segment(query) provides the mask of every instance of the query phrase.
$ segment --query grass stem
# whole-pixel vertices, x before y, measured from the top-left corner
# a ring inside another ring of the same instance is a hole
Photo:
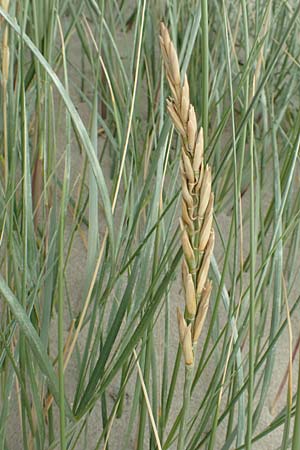
[[[194,365],[185,365],[185,379],[183,397],[183,402],[181,419],[178,439],[177,450],[183,450],[186,441],[187,423],[188,416],[189,412],[190,401],[191,395],[191,389],[193,377],[194,369]]]
[[[201,41],[202,49],[201,47],[202,55],[202,87],[201,91],[202,105],[202,121],[204,140],[204,147],[206,148],[208,141],[208,110],[209,88],[209,55],[208,16],[208,5],[207,0],[201,0],[201,26],[202,32],[201,37],[202,37]]]

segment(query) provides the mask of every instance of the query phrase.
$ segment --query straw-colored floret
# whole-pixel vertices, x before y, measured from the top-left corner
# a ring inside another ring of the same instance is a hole
[[[167,110],[177,131],[181,137],[182,144],[181,161],[180,165],[182,185],[182,215],[180,221],[184,259],[182,265],[182,277],[185,294],[185,317],[177,310],[179,332],[179,336],[182,347],[186,366],[194,363],[193,349],[200,335],[207,312],[213,283],[207,278],[214,245],[213,214],[214,196],[211,190],[211,167],[204,164],[203,155],[204,144],[203,139],[203,130],[197,128],[197,120],[194,108],[190,101],[190,94],[188,81],[186,76],[181,80],[179,65],[177,54],[166,27],[162,22],[160,30],[160,44],[168,82],[173,96],[167,100]]]

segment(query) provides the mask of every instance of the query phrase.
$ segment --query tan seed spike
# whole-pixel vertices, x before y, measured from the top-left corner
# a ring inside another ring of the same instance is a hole
[[[162,54],[166,70],[166,75],[173,98],[167,102],[167,108],[174,125],[181,136],[182,146],[180,169],[182,181],[182,217],[180,221],[182,245],[184,256],[182,267],[182,279],[185,293],[186,317],[194,323],[187,325],[181,312],[177,312],[180,337],[186,366],[191,365],[194,361],[192,334],[194,342],[198,339],[206,316],[211,288],[211,283],[207,281],[207,277],[214,245],[213,218],[213,209],[214,199],[211,193],[211,168],[204,165],[203,159],[204,147],[202,127],[198,132],[197,120],[194,108],[190,101],[189,83],[186,76],[181,84],[180,69],[177,54],[166,27],[161,24],[161,41]],[[198,256],[203,253],[203,258]],[[202,299],[198,305],[198,299]]]
[[[185,174],[189,183],[193,184],[195,182],[194,175],[194,171],[193,171],[191,162],[189,157],[185,152],[183,147],[182,149],[182,159],[183,161]]]
[[[191,324],[188,325],[183,341],[182,346],[185,363],[188,367],[194,363],[194,359],[192,341],[191,328]]]
[[[178,322],[179,338],[182,345],[183,343],[185,334],[186,334],[187,329],[187,325],[185,320],[182,314],[179,309],[178,307],[177,309],[177,318]]]
[[[200,336],[203,326],[207,313],[212,288],[212,284],[210,280],[208,280],[205,285],[201,298],[201,301],[198,307],[198,309],[195,320],[193,330],[193,343],[196,344]]]
[[[210,200],[207,207],[203,224],[201,230],[200,238],[199,249],[200,252],[205,251],[204,250],[206,246],[211,232],[213,219],[213,211],[214,197],[213,193],[211,193]]]
[[[185,291],[186,297],[186,304],[187,318],[190,320],[194,319],[197,310],[196,297],[195,289],[192,275],[190,274],[189,273],[186,279]]]
[[[178,132],[183,136],[185,136],[185,133],[181,120],[178,115],[175,109],[174,104],[174,103],[169,100],[167,100],[167,108],[169,115],[170,115],[174,125]]]
[[[206,168],[203,179],[200,191],[200,201],[198,213],[199,217],[201,218],[203,217],[207,207],[210,198],[211,188],[211,168],[207,165]]]
[[[189,117],[187,127],[188,141],[189,149],[192,155],[194,154],[197,132],[197,123],[195,111],[193,105],[190,105],[189,113]]]
[[[204,256],[198,276],[197,281],[197,288],[196,290],[197,294],[197,298],[201,294],[206,281],[210,265],[211,256],[213,251],[214,243],[214,231],[212,230],[205,252]]]
[[[193,160],[193,169],[195,173],[195,174],[199,174],[201,166],[203,159],[203,128],[201,127],[198,133]]]

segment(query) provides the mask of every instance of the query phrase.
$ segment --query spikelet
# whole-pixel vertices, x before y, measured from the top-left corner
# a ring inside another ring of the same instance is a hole
[[[192,338],[191,324],[187,325],[186,321],[183,316],[178,307],[177,310],[177,315],[179,335],[179,339],[182,346],[183,354],[185,362],[185,364],[189,366],[193,364],[194,362],[194,358]]]
[[[198,271],[197,282],[197,289],[196,287],[197,296],[200,296],[204,287],[205,283],[206,282],[212,254],[214,245],[214,231],[212,230],[206,247],[205,249],[204,256],[202,260],[200,270]]]
[[[179,311],[177,311],[180,340],[186,365],[193,364],[193,346],[197,341],[201,332],[208,308],[212,285],[208,278],[208,273],[214,246],[213,217],[214,198],[211,187],[212,182],[210,166],[204,164],[203,155],[204,151],[203,132],[201,127],[198,131],[196,113],[190,101],[190,93],[188,81],[186,74],[181,82],[179,63],[175,48],[170,38],[167,28],[161,22],[160,33],[160,43],[167,79],[172,95],[167,101],[167,110],[176,129],[181,137],[182,147],[180,168],[182,183],[182,217],[180,221],[182,245],[184,257],[182,268],[182,277],[185,295],[185,319]]]
[[[198,133],[198,134],[193,157],[193,168],[194,172],[196,175],[196,177],[199,176],[200,171],[203,159],[203,130],[201,127]]]
[[[184,338],[182,344],[183,353],[185,361],[185,365],[188,366],[192,365],[194,362],[194,356],[193,349],[192,336],[191,325],[190,323],[187,327]]]
[[[200,303],[199,303],[193,329],[193,343],[196,344],[198,340],[201,333],[206,316],[209,304],[209,301],[212,288],[212,284],[210,280],[207,280],[206,284],[203,290]]]
[[[212,229],[213,213],[214,196],[211,192],[210,198],[205,214],[204,220],[202,226],[200,239],[199,246],[199,252],[203,252],[207,244]]]
[[[187,326],[186,322],[179,308],[177,308],[177,318],[178,322],[179,338],[181,343],[183,343],[184,338]]]
[[[187,318],[192,321],[195,317],[197,309],[195,288],[193,280],[192,275],[189,273],[186,278],[185,288],[186,308],[187,314]]]

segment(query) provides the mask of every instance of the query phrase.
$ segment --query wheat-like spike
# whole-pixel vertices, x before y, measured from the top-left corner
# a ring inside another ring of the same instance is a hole
[[[182,183],[182,216],[180,223],[182,234],[182,244],[184,259],[182,272],[186,306],[185,311],[187,324],[182,315],[178,312],[179,333],[186,365],[191,363],[193,351],[189,341],[196,342],[201,332],[208,307],[211,289],[211,283],[207,279],[214,242],[214,234],[212,226],[214,198],[211,188],[211,167],[204,164],[203,154],[204,148],[202,127],[198,130],[195,110],[190,101],[190,91],[187,76],[181,81],[178,57],[167,28],[161,22],[160,33],[160,42],[167,80],[169,84],[172,95],[167,101],[167,110],[174,125],[181,137],[182,147],[180,168]]]

